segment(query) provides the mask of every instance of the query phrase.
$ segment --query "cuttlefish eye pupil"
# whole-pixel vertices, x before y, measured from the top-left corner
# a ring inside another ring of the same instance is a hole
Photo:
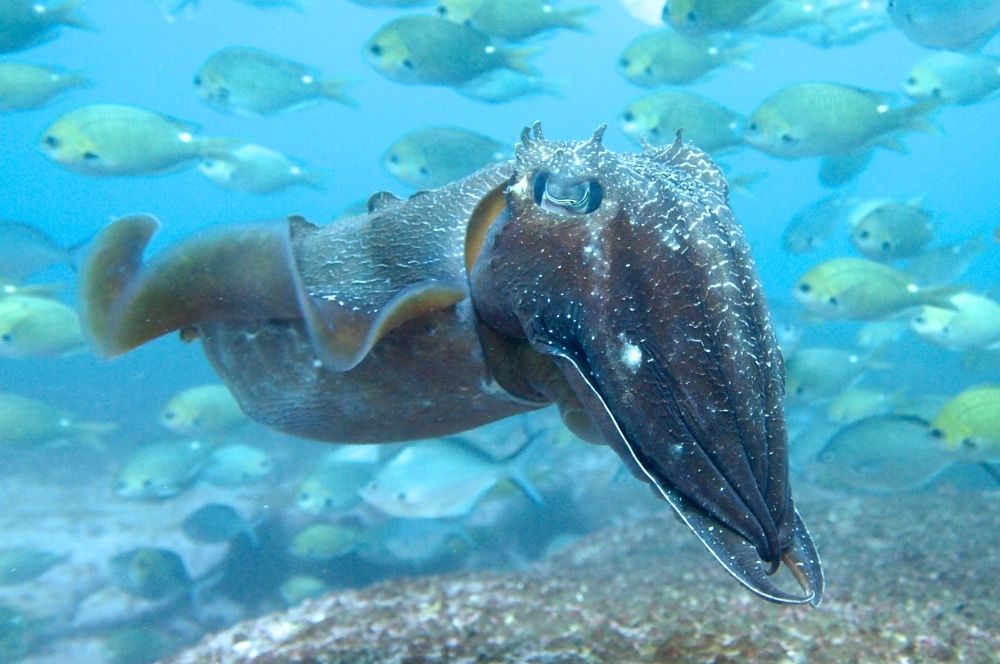
[[[554,177],[547,171],[541,171],[536,174],[533,183],[533,199],[537,205],[553,211],[574,214],[588,214],[596,210],[601,204],[603,197],[603,188],[596,180],[587,180],[564,184]]]

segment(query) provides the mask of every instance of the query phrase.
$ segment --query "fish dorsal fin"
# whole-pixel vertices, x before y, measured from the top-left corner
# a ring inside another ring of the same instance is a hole
[[[491,226],[504,213],[506,204],[506,190],[509,183],[505,181],[487,193],[476,206],[470,216],[466,232],[465,253],[465,264],[467,273],[471,273],[472,267],[480,253],[487,234]]]
[[[373,213],[394,207],[402,203],[404,199],[388,191],[378,191],[371,195],[367,201],[366,206],[369,213]]]

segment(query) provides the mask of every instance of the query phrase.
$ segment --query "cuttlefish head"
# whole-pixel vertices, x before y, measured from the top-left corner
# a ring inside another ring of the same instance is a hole
[[[602,146],[602,126],[588,142],[547,141],[536,124],[517,147],[516,172],[508,183],[483,200],[470,223],[466,255],[473,301],[481,323],[498,335],[527,342],[536,353],[551,357],[602,435],[635,475],[653,486],[731,574],[756,593],[775,602],[819,604],[824,578],[813,544],[793,505],[789,489],[785,423],[782,409],[783,367],[749,249],[727,203],[728,188],[720,171],[705,153],[682,143],[637,154],[614,153]],[[783,591],[769,577],[785,562],[804,593]]]

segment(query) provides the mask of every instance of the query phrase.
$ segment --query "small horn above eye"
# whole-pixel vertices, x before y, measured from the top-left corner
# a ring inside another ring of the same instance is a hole
[[[590,138],[590,143],[597,146],[601,146],[603,136],[607,128],[607,123],[602,123],[596,128],[594,133],[591,139]]]

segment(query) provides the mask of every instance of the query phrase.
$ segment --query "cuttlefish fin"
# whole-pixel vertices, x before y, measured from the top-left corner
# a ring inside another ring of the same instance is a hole
[[[178,244],[144,264],[143,255],[149,242],[159,227],[159,222],[150,215],[133,215],[113,222],[101,231],[94,240],[80,271],[81,319],[86,332],[100,353],[107,357],[114,357],[169,332],[189,329],[207,321],[282,318],[298,318],[298,310],[291,267],[287,261],[285,223],[268,222],[212,229]]]
[[[301,316],[307,327],[319,360],[325,367],[334,371],[347,371],[359,364],[376,344],[388,333],[406,322],[431,312],[452,306],[467,296],[467,288],[464,282],[430,278],[408,285],[378,307],[346,306],[334,296],[322,297],[314,295],[299,270],[294,270],[292,276],[300,307]],[[294,266],[296,259],[291,253],[305,240],[305,236],[316,231],[317,227],[298,217],[292,217],[288,219],[291,240],[286,246],[289,253],[287,258]]]
[[[359,364],[377,343],[388,333],[406,322],[424,315],[453,305],[468,295],[465,289],[445,282],[428,281],[415,284],[401,291],[376,312],[351,311],[327,302],[306,296],[302,303],[302,314],[319,359],[324,366],[334,371],[347,371]]]

